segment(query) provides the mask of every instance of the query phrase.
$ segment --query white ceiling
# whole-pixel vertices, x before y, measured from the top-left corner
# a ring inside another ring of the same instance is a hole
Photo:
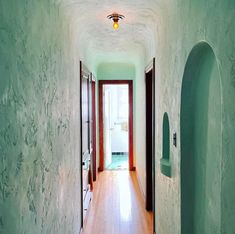
[[[148,55],[151,54],[156,47],[155,42],[157,36],[153,34],[157,31],[157,27],[156,23],[159,18],[157,10],[160,10],[160,6],[158,5],[156,0],[85,0],[63,0],[63,6],[74,28],[77,42],[82,56],[96,64],[96,66],[105,62],[134,62],[141,57],[147,59]],[[107,15],[116,12],[125,16],[126,19],[120,20],[120,28],[115,31],[112,27],[112,20],[107,19]]]

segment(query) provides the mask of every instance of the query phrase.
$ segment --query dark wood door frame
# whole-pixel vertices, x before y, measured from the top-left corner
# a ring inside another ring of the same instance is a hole
[[[99,83],[99,158],[100,156],[99,165],[99,171],[103,171],[104,169],[104,128],[103,107],[103,86],[106,85],[118,85],[127,84],[129,89],[129,132],[128,130],[129,136],[128,138],[129,142],[129,170],[131,171],[135,170],[135,168],[133,164],[133,81],[131,80],[100,80]]]
[[[153,231],[154,229],[155,231],[155,59],[154,57],[150,64],[146,67],[145,71],[146,93],[146,209],[149,211],[153,211],[154,227]]]
[[[92,134],[93,141],[92,139],[93,145],[93,157],[92,159],[93,181],[96,181],[96,149],[96,83],[95,78],[96,77],[92,76],[92,130],[93,136]]]

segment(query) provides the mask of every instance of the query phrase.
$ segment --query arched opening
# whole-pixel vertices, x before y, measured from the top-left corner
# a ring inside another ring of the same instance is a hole
[[[191,52],[187,61],[184,73],[181,97],[181,233],[185,234],[204,233],[220,233],[221,207],[220,195],[221,187],[221,156],[222,152],[221,141],[222,136],[221,129],[221,92],[219,72],[215,56],[211,47],[206,43],[199,43]]]
[[[162,155],[165,160],[169,160],[170,150],[170,134],[169,119],[167,113],[165,113],[163,119],[163,155]]]
[[[161,170],[162,174],[167,175],[165,176],[171,177],[171,172],[170,155],[170,128],[168,115],[169,114],[165,113],[163,118],[162,141],[162,157],[160,162]]]

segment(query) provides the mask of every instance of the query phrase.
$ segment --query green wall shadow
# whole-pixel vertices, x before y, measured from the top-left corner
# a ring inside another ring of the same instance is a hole
[[[170,154],[170,127],[168,115],[166,112],[163,117],[163,130],[162,141],[163,139],[162,157],[160,161],[160,165],[161,173],[165,175],[166,176],[171,177],[171,171]]]

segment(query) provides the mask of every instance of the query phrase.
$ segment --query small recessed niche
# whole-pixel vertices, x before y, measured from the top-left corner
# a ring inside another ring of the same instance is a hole
[[[163,117],[163,121],[162,136],[162,157],[160,161],[160,165],[161,173],[165,175],[166,176],[171,177],[171,171],[170,154],[170,128],[168,115],[166,112]]]

